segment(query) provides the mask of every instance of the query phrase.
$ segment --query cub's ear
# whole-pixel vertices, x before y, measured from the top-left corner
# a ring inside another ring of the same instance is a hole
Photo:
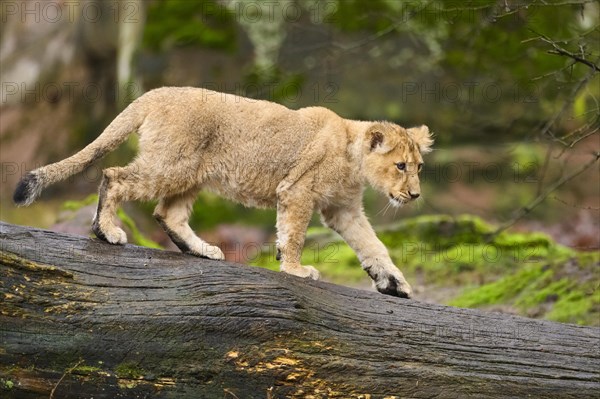
[[[389,152],[395,147],[398,141],[397,135],[387,127],[379,123],[377,123],[368,128],[365,134],[365,146],[369,152],[374,152],[382,154]]]
[[[418,146],[421,153],[428,153],[432,151],[431,146],[433,145],[434,141],[428,127],[423,125],[419,127],[415,127],[407,129],[408,133]]]

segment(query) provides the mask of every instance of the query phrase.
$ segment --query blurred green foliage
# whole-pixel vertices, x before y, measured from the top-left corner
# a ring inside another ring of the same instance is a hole
[[[214,0],[191,1],[177,0],[160,0],[149,3],[143,41],[144,47],[156,51],[175,46],[200,46],[228,50],[235,49],[236,37],[235,19],[231,12]]]
[[[98,200],[98,194],[90,194],[85,198],[81,200],[71,200],[65,201],[62,205],[62,210],[76,211],[83,207],[88,206],[93,204],[97,204]]]
[[[424,120],[436,130],[452,133],[438,136],[438,144],[455,143],[460,140],[476,141],[527,138],[534,136],[545,122],[553,117],[564,103],[569,101],[575,86],[590,72],[590,68],[567,57],[550,54],[554,48],[542,38],[547,37],[574,54],[597,63],[600,58],[600,30],[598,26],[597,3],[584,14],[583,5],[536,2],[512,4],[483,0],[475,3],[436,1],[410,2],[390,2],[384,0],[365,3],[356,1],[340,2],[337,12],[329,19],[343,30],[369,31],[374,33],[373,39],[359,45],[366,50],[373,48],[378,50],[364,55],[375,65],[400,57],[399,77],[387,76],[387,84],[396,87],[403,99],[393,98],[389,100],[404,103],[400,113],[393,112],[384,116],[419,123]],[[582,124],[594,118],[587,111],[597,108],[596,98],[600,95],[600,79],[597,75],[579,95],[567,117],[571,116],[571,123]],[[403,48],[392,47],[388,52],[383,50],[385,43],[410,39]],[[430,112],[428,106],[435,106],[435,112]],[[382,109],[395,110],[381,104]]]
[[[275,209],[254,209],[250,210],[242,205],[226,200],[215,194],[207,192],[202,192],[194,204],[193,212],[190,221],[190,225],[198,229],[205,230],[213,228],[220,224],[231,223],[241,223],[249,225],[260,225],[267,229],[274,230],[275,213]]]
[[[245,84],[245,95],[252,98],[266,99],[272,101],[281,102],[286,99],[298,97],[304,83],[304,77],[300,74],[288,73],[278,68],[272,68],[269,72],[259,69],[253,68],[244,76]]]
[[[398,120],[407,124],[428,123],[434,130],[452,133],[438,136],[438,145],[458,141],[519,139],[531,137],[567,102],[571,101],[572,90],[591,69],[566,57],[549,54],[554,47],[542,39],[547,37],[569,51],[593,62],[600,60],[600,36],[598,6],[589,1],[557,3],[540,2],[510,3],[487,0],[464,2],[433,0],[406,2],[391,0],[329,0],[325,2],[300,0],[293,2],[304,12],[299,20],[283,17],[283,32],[265,31],[265,40],[270,40],[269,35],[282,35],[282,46],[291,50],[280,56],[278,64],[266,71],[244,65],[236,81],[249,89],[245,95],[282,102],[297,97],[290,90],[310,92],[314,84],[333,84],[341,87],[335,97],[344,100],[329,104],[337,112],[351,118]],[[242,21],[248,24],[272,23],[285,8],[283,4],[265,1],[262,15],[249,14],[261,10],[250,2],[239,1],[226,5],[215,0],[190,1],[157,0],[149,3],[144,39],[145,48],[156,51],[178,46],[197,46],[233,50],[238,43],[237,36]],[[566,115],[570,126],[590,120],[589,110],[597,107],[594,99],[600,96],[600,77],[596,76],[576,97],[572,107]],[[320,78],[307,68],[303,57],[319,57]],[[329,33],[318,42],[311,42],[311,31],[322,29]],[[366,105],[352,104],[358,91],[371,99]],[[322,70],[331,68],[343,73],[325,74],[331,82],[323,82]],[[300,29],[300,37],[285,39],[294,29]],[[303,46],[324,50],[303,54]],[[341,65],[351,59],[354,65]]]
[[[403,7],[397,7],[401,2],[394,2],[383,0],[372,0],[368,1],[354,0],[346,0],[344,1],[339,1],[334,12],[328,14],[324,20],[347,32],[354,32],[362,30],[373,31],[380,31],[389,28],[393,23],[393,17],[397,16],[397,11]],[[404,6],[408,5],[414,7],[418,7],[417,4],[405,2]]]

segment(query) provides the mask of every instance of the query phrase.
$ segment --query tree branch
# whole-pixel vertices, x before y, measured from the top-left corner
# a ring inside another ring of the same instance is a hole
[[[184,254],[126,245],[115,246],[87,238],[0,223],[0,380],[15,381],[9,393],[0,385],[0,393],[8,398],[55,397],[60,399],[133,397],[214,398],[364,398],[403,397],[440,399],[462,397],[494,398],[517,397],[569,398],[592,397],[600,387],[600,353],[589,348],[597,344],[599,329],[418,302],[296,277],[255,267],[195,258]]]
[[[540,36],[539,39],[546,43],[551,45],[554,50],[548,50],[547,53],[552,54],[564,56],[568,57],[579,63],[583,64],[591,68],[596,72],[600,72],[600,66],[588,60],[559,46],[555,41],[544,35],[531,30]]]
[[[573,88],[569,97],[565,102],[559,112],[554,115],[554,117],[545,124],[541,131],[541,136],[548,134],[556,141],[569,148],[569,144],[563,139],[554,135],[550,130],[555,123],[561,118],[575,100],[575,99],[581,90],[586,87],[586,86],[596,73],[596,70],[590,70],[588,74],[584,78],[579,81],[577,85]]]
[[[596,152],[591,160],[578,169],[560,179],[549,187],[541,194],[528,204],[518,210],[516,216],[507,221],[498,227],[496,231],[491,235],[493,237],[512,226],[519,220],[530,212],[541,203],[553,192],[564,184],[585,171],[595,164],[600,158],[600,152]]]

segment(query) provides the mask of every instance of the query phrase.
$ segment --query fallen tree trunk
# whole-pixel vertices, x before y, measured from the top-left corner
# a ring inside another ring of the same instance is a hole
[[[512,397],[576,398],[596,396],[600,390],[599,329],[422,303],[320,282],[309,281],[253,267],[194,258],[187,255],[132,246],[113,246],[91,239],[1,223],[0,228],[0,396],[10,398],[96,398],[141,397],[189,398],[379,398],[392,396],[417,398]]]

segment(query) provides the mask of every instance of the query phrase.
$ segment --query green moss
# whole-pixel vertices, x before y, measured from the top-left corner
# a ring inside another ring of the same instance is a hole
[[[600,324],[600,293],[596,287],[595,291],[589,293],[581,289],[575,289],[561,297],[557,300],[552,309],[545,317],[550,320],[587,325],[596,325]]]
[[[449,298],[449,305],[466,307],[508,306],[523,315],[532,315],[552,320],[595,325],[600,324],[600,303],[598,291],[598,279],[593,277],[600,258],[599,253],[580,253],[556,243],[547,235],[539,233],[514,233],[506,231],[494,236],[495,227],[477,217],[469,215],[454,217],[443,215],[424,215],[378,229],[378,235],[388,249],[395,264],[399,266],[410,281],[418,279],[428,286],[450,287],[465,286],[470,288],[454,298]],[[322,228],[312,228],[308,230],[306,243],[301,260],[303,264],[317,267],[325,280],[347,284],[367,284],[369,280],[361,268],[355,254],[341,239],[338,235]],[[252,264],[278,271],[279,263],[275,258],[275,249],[271,247],[253,260]]]
[[[574,251],[554,243],[548,236],[538,233],[523,234],[503,232],[494,236],[494,228],[479,218],[468,215],[453,217],[442,215],[429,215],[411,219],[385,229],[380,233],[380,237],[389,249],[394,261],[409,273],[421,272],[425,277],[426,282],[432,284],[442,284],[448,279],[465,284],[470,284],[496,278],[522,264],[543,263],[545,259],[552,258],[565,260],[574,255]]]
[[[521,293],[520,297],[515,301],[515,305],[524,309],[531,308],[537,305],[554,300],[553,298],[558,298],[565,294],[574,285],[573,281],[567,278],[563,278],[557,281],[552,280],[554,274],[552,270],[547,270],[542,277],[537,280]]]
[[[599,262],[600,264],[600,252],[596,251],[590,252],[581,252],[576,255],[578,259],[580,264],[588,267],[598,274],[598,270],[596,267]],[[596,275],[600,277],[600,276],[600,275]]]
[[[38,263],[32,261],[21,257],[20,256],[9,252],[0,251],[0,262],[4,265],[14,268],[22,269],[22,270],[39,273],[44,273],[50,275],[54,275],[67,278],[73,278],[73,273],[59,269],[55,266]]]
[[[9,379],[0,379],[0,388],[2,388],[4,390],[11,390],[14,386],[14,382]]]
[[[102,369],[98,367],[86,365],[82,365],[75,367],[72,371],[72,373],[77,374],[84,375],[88,375],[102,371]]]
[[[116,366],[115,370],[115,374],[120,378],[131,379],[138,379],[142,377],[145,373],[143,369],[139,367],[139,364],[132,362],[125,362]]]
[[[600,325],[600,296],[597,279],[593,279],[593,271],[589,269],[590,264],[581,264],[575,261],[572,265],[568,276],[564,276],[563,263],[559,262],[550,263],[546,265],[529,265],[497,281],[474,288],[449,301],[450,305],[462,307],[483,307],[491,305],[505,305],[511,307],[523,315],[530,315],[555,321],[591,325]]]
[[[487,305],[500,304],[514,297],[531,285],[537,280],[543,277],[544,273],[543,268],[536,265],[519,271],[516,273],[503,278],[495,282],[473,289],[450,301],[449,304],[453,306],[464,307],[475,307]]]

